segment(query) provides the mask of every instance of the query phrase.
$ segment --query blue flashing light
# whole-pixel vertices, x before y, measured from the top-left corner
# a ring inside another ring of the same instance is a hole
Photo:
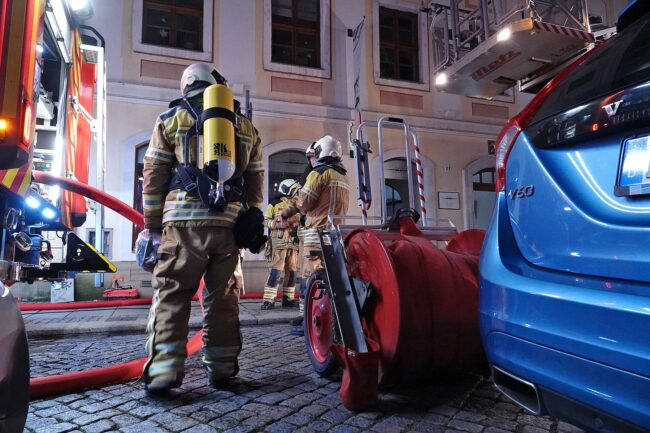
[[[55,218],[57,215],[57,214],[53,209],[49,208],[45,208],[42,212],[42,216],[46,219],[50,220]]]
[[[25,202],[27,205],[28,206],[33,209],[38,209],[41,205],[40,201],[36,198],[32,196],[28,196],[27,198],[26,196]]]

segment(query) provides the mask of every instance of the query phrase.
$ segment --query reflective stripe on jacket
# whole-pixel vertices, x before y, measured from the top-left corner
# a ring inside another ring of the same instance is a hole
[[[183,163],[183,141],[186,135],[195,125],[194,117],[182,106],[178,105],[161,114],[157,119],[149,145],[144,158],[144,166],[143,203],[146,228],[159,229],[165,224],[190,227],[203,226],[217,226],[232,227],[243,206],[239,203],[229,203],[224,212],[210,211],[199,199],[189,195],[183,190],[169,191],[169,186],[176,163]],[[261,207],[263,199],[263,177],[264,173],[261,142],[257,131],[251,122],[244,116],[237,114],[238,126],[236,133],[236,158],[238,167],[243,173],[247,199],[251,206]],[[196,135],[189,140],[189,160],[196,163]]]
[[[271,229],[271,234],[270,238],[272,243],[272,248],[275,250],[290,249],[298,250],[297,238],[292,236],[292,232],[297,232],[296,228],[284,228],[278,227],[277,221],[283,210],[290,207],[290,202],[286,197],[282,197],[278,203],[268,205],[265,215],[265,223],[268,228]],[[296,214],[287,220],[291,226],[292,225],[300,222],[300,214]]]
[[[320,249],[320,245],[317,230],[327,228],[328,216],[347,215],[349,200],[349,187],[346,176],[331,168],[327,168],[322,174],[314,170],[309,174],[303,187],[300,191],[295,205],[299,211],[307,214],[304,233],[304,246],[306,252]],[[335,225],[340,224],[341,220],[333,219]]]

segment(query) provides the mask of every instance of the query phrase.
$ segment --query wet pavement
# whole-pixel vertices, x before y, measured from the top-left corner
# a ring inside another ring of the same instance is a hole
[[[313,371],[306,356],[303,337],[290,336],[287,324],[268,324],[243,327],[244,347],[240,358],[241,374],[229,385],[219,390],[208,387],[199,356],[190,357],[186,363],[186,377],[182,387],[165,398],[153,399],[144,394],[142,384],[135,381],[31,402],[26,432],[81,432],[90,433],[113,432],[137,433],[174,432],[200,433],[217,432],[321,432],[352,433],[365,431],[379,433],[407,432],[536,433],[560,433],[581,432],[570,425],[547,418],[528,415],[497,392],[481,369],[416,387],[382,389],[379,404],[372,410],[361,413],[350,412],[341,405],[338,393],[340,373],[329,379],[319,378]],[[56,337],[32,337],[30,341],[32,377],[75,371],[122,362],[144,356],[144,334],[89,333]]]

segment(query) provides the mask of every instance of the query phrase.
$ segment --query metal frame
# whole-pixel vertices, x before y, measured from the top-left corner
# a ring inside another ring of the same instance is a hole
[[[497,7],[498,0],[479,0],[477,8],[468,12],[461,9],[459,0],[449,0],[449,5],[439,3],[434,0],[429,2],[430,30],[434,39],[434,73],[441,71],[462,57],[463,48],[472,41],[478,39],[479,43],[483,42],[513,20],[519,13],[536,21],[542,21],[541,7],[546,7],[545,11],[557,9],[563,12],[566,18],[564,22],[555,24],[566,26],[569,21],[580,30],[590,32],[587,4],[587,0],[576,0],[579,9],[575,11],[570,10],[564,1],[556,0],[517,0],[521,2],[501,15],[498,14]],[[479,25],[461,40],[462,26],[467,25],[473,21]],[[438,42],[435,32],[436,25],[441,18],[444,23],[442,41]],[[438,55],[437,50],[439,46],[445,47],[442,55]],[[449,39],[449,30],[451,30],[451,39]]]
[[[359,353],[368,353],[368,348],[361,322],[360,312],[356,289],[353,285],[347,270],[345,259],[345,251],[340,234],[336,228],[327,232],[322,230],[318,231],[324,265],[327,276],[328,287],[332,297],[332,303],[343,345],[347,349],[351,349]]]
[[[91,124],[91,130],[94,134],[96,147],[96,184],[98,189],[104,190],[105,186],[106,135],[106,68],[104,47],[100,46],[87,45],[83,44],[79,47],[83,51],[95,51],[97,54],[97,77],[96,84],[97,88],[96,113],[96,118],[94,118],[79,104],[81,115]],[[104,233],[104,207],[97,202],[95,210],[95,233]],[[95,241],[95,247],[99,252],[103,253],[103,236],[96,236]],[[103,284],[103,275],[95,274],[95,287],[101,287]]]
[[[411,127],[401,118],[385,116],[376,121],[364,121],[357,127],[356,138],[354,142],[354,151],[357,162],[355,166],[355,172],[357,179],[357,188],[358,198],[361,202],[362,207],[370,203],[371,195],[371,190],[369,174],[369,146],[362,141],[364,128],[376,126],[378,135],[378,156],[381,162],[379,170],[380,182],[380,225],[385,225],[387,221],[385,208],[386,200],[386,194],[383,186],[385,182],[384,165],[383,128],[400,129],[404,131],[405,152],[407,167],[407,179],[409,191],[409,206],[415,209],[415,203],[412,165],[411,144],[412,138],[416,160],[416,169],[418,173],[418,191],[420,195],[420,209],[422,216],[422,227],[426,226],[426,210],[423,177],[423,170],[419,154],[419,142],[416,129]],[[363,215],[362,220],[363,225],[367,225],[367,216]]]

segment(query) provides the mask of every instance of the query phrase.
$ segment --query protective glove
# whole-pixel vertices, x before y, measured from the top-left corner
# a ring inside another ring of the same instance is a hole
[[[264,217],[262,211],[255,207],[251,207],[239,215],[235,223],[233,230],[235,240],[240,249],[242,248],[249,249],[253,254],[257,254],[264,246],[268,238],[264,234]]]
[[[159,257],[157,252],[161,242],[161,231],[145,229],[139,233],[135,246],[136,260],[137,264],[146,272],[153,272],[154,269]]]
[[[285,220],[282,216],[279,216],[276,220],[276,225],[275,223],[276,228],[283,229],[289,228],[290,224],[289,221]]]

